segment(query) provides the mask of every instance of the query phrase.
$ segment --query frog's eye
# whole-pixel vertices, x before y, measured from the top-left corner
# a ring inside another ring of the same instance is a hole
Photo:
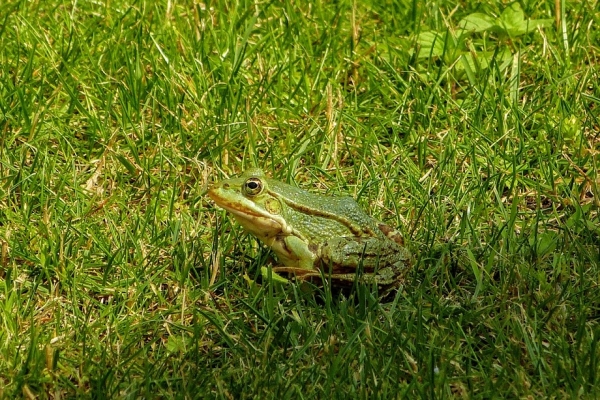
[[[263,189],[263,185],[260,179],[255,177],[251,177],[245,181],[243,188],[245,194],[251,196],[255,196],[261,193]]]

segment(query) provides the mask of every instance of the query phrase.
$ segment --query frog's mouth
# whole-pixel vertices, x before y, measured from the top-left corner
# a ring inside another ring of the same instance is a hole
[[[227,199],[219,195],[218,189],[210,189],[208,192],[209,197],[220,207],[231,213],[242,226],[248,231],[259,237],[263,237],[274,236],[280,234],[290,234],[292,229],[281,216],[272,214],[263,209],[257,207],[255,203],[243,197],[238,197],[233,201]]]

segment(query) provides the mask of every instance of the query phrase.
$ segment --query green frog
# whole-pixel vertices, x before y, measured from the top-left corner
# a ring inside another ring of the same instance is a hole
[[[348,286],[361,278],[364,282],[377,284],[380,289],[386,292],[398,286],[410,265],[410,253],[404,248],[401,235],[387,225],[374,219],[361,210],[357,203],[351,197],[338,197],[315,194],[267,177],[261,169],[249,169],[236,178],[224,180],[211,186],[208,191],[210,198],[227,211],[248,231],[273,250],[281,264],[271,270],[276,274],[285,273],[299,280],[330,279],[333,286]]]

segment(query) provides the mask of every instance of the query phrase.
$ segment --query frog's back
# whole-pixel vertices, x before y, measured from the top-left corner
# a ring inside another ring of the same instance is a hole
[[[329,196],[312,193],[296,187],[274,180],[269,180],[268,184],[274,195],[284,200],[287,205],[297,211],[310,213],[316,216],[323,216],[337,221],[346,225],[351,224],[351,229],[358,236],[366,233],[379,236],[381,232],[378,227],[379,222],[364,212],[353,198],[348,196]]]

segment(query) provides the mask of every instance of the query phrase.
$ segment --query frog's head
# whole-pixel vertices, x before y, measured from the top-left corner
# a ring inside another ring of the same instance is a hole
[[[268,181],[262,169],[249,169],[238,177],[221,181],[212,185],[208,191],[209,197],[215,201],[217,205],[232,213],[238,222],[248,231],[261,238],[273,237],[278,234],[290,234],[292,229],[286,222],[282,214],[284,206],[281,201],[269,192]]]

